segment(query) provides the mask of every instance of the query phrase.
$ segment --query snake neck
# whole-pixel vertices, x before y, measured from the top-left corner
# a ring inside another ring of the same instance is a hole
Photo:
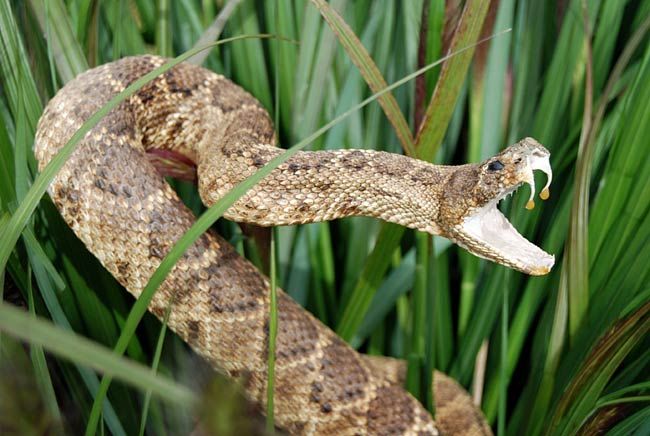
[[[265,226],[299,224],[324,221],[351,216],[365,216],[377,218],[432,234],[442,234],[438,224],[439,204],[444,184],[450,173],[448,168],[387,153],[367,150],[339,150],[299,153],[280,166],[236,202],[224,215],[228,219]],[[199,190],[205,204],[212,205],[234,185],[233,181],[241,181],[282,151],[270,145],[248,146],[240,152],[225,145],[206,153],[210,162],[206,166],[215,176],[202,177],[202,166],[199,162],[200,180],[205,180]],[[219,172],[214,171],[215,164],[221,168]]]

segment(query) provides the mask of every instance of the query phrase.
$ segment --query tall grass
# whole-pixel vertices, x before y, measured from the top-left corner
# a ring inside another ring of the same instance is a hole
[[[409,360],[409,387],[431,410],[430,368],[443,369],[482,397],[481,407],[499,434],[590,434],[603,425],[615,434],[649,431],[648,391],[650,308],[650,146],[650,44],[650,0],[600,1],[595,0],[541,1],[531,0],[465,1],[418,0],[410,2],[357,0],[263,2],[247,0],[227,2],[234,9],[223,30],[222,38],[268,33],[300,44],[274,39],[240,40],[212,49],[203,64],[232,78],[257,96],[275,118],[281,145],[323,149],[355,147],[401,152],[448,165],[483,159],[523,136],[533,136],[549,148],[555,172],[551,198],[532,211],[524,210],[526,191],[502,206],[521,233],[556,256],[556,266],[550,275],[534,279],[471,256],[446,241],[363,218],[277,229],[274,247],[278,284],[360,351],[401,357]],[[127,0],[96,2],[76,0],[0,0],[0,274],[3,298],[26,304],[33,315],[0,304],[0,360],[21,360],[13,336],[32,344],[25,375],[37,381],[32,401],[44,404],[45,415],[69,433],[96,432],[88,422],[99,419],[112,434],[174,434],[191,428],[191,416],[171,403],[181,395],[190,402],[197,397],[181,385],[196,387],[196,366],[187,347],[148,314],[141,323],[128,319],[133,301],[72,235],[43,191],[54,169],[38,176],[31,150],[35,126],[44,104],[64,83],[86,68],[128,55],[150,52],[174,56],[192,49],[216,17],[224,3]],[[414,80],[381,96],[378,103],[359,108],[321,136],[306,139],[321,126],[356,107],[368,96],[447,53],[465,49],[478,39],[497,33],[495,38],[455,56],[425,76],[424,86],[416,90]],[[208,420],[223,432],[242,424],[239,403],[221,388],[207,388],[203,398],[222,412]],[[262,267],[252,240],[242,244],[242,234],[233,224],[221,220],[213,225]],[[204,214],[197,230],[187,234],[187,241],[214,222],[227,202]],[[116,378],[102,406],[96,370]],[[190,186],[178,186],[186,203],[197,206],[199,197]],[[418,104],[425,116],[417,132],[415,115]],[[121,336],[119,349],[126,357],[111,354]],[[13,385],[0,375],[0,389]],[[17,409],[29,414],[32,404]]]

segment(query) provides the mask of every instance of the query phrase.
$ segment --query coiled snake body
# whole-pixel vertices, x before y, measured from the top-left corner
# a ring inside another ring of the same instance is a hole
[[[274,147],[274,130],[266,112],[252,96],[224,78],[199,67],[182,64],[155,79],[107,115],[87,134],[51,185],[48,192],[68,224],[98,259],[132,295],[138,296],[168,250],[195,220],[146,157],[146,152],[163,149],[186,157],[196,164],[201,198],[209,205],[281,151]],[[387,153],[366,151],[302,152],[283,164],[229,209],[226,218],[263,225],[291,224],[332,219],[349,215],[368,215],[447,237],[479,255],[532,274],[543,274],[552,267],[553,258],[521,237],[496,210],[496,202],[532,177],[533,168],[546,169],[548,151],[528,138],[482,164],[442,167]],[[437,430],[429,414],[398,385],[399,364],[394,361],[377,361],[358,354],[284,293],[278,293],[279,325],[277,340],[275,415],[277,424],[295,434],[434,434]],[[167,324],[207,361],[234,377],[245,373],[247,396],[263,406],[266,400],[269,287],[267,279],[216,234],[206,233],[186,252],[154,296],[149,309],[160,318],[173,297],[173,307]],[[49,103],[39,123],[34,151],[42,169],[88,117],[133,81],[166,61],[160,57],[146,56],[128,58],[87,71],[65,86]],[[436,375],[437,425],[443,432],[471,434],[489,433],[488,427],[457,384],[441,375]],[[495,243],[495,223],[506,244]]]

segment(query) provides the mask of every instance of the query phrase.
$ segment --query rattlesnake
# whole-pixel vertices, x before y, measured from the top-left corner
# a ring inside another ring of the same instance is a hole
[[[232,187],[280,153],[268,114],[252,96],[225,78],[199,67],[181,63],[146,85],[108,114],[87,134],[49,187],[49,193],[65,220],[88,248],[128,291],[137,297],[167,252],[195,220],[147,158],[147,151],[164,150],[196,164],[200,196],[208,207]],[[553,258],[520,236],[495,207],[497,202],[524,182],[533,184],[532,169],[540,168],[550,174],[547,150],[529,137],[479,165],[437,166],[399,155],[363,150],[298,153],[243,196],[224,214],[227,219],[267,226],[322,221],[350,215],[368,215],[448,238],[474,253],[531,274],[546,274],[553,264]],[[278,425],[294,434],[436,434],[436,426],[425,409],[398,384],[398,363],[372,360],[356,352],[280,290],[278,297],[279,324],[277,340],[275,419]],[[217,234],[206,233],[185,253],[155,295],[148,309],[160,318],[173,298],[168,325],[206,361],[235,378],[246,374],[245,393],[263,409],[266,401],[269,293],[269,281]],[[134,80],[166,62],[162,57],[144,56],[127,58],[89,70],[66,85],[49,103],[40,119],[35,142],[35,151],[41,170],[87,118]],[[439,429],[459,434],[487,434],[489,428],[458,385],[441,375],[436,375]]]

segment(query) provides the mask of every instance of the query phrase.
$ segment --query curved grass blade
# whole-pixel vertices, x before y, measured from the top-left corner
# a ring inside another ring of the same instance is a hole
[[[416,137],[416,148],[418,157],[427,161],[432,161],[442,142],[452,115],[474,52],[475,43],[479,38],[483,23],[490,4],[490,0],[470,0],[466,4],[451,43],[450,52],[458,52],[461,47],[472,47],[458,56],[443,64],[437,84],[421,125]]]
[[[6,101],[12,113],[17,114],[20,103],[25,105],[24,109],[28,117],[29,128],[33,131],[38,121],[38,116],[42,111],[42,107],[35,82],[31,74],[19,74],[19,72],[30,71],[27,54],[20,38],[19,28],[14,18],[9,1],[4,0],[0,2],[0,71],[2,79],[2,92],[6,97]]]
[[[65,3],[61,0],[45,0],[47,3],[47,7],[43,7],[43,0],[29,0],[30,8],[35,15],[39,23],[40,28],[51,38],[47,41],[48,45],[48,51],[54,58],[60,76],[64,83],[71,80],[82,72],[88,69],[88,65],[82,49],[75,38],[66,8]]]
[[[593,64],[591,27],[586,8],[587,3],[583,2],[584,45],[586,50],[584,104],[582,126],[576,163],[576,169],[570,225],[565,252],[566,268],[562,269],[563,277],[566,273],[565,282],[568,288],[569,318],[569,339],[573,341],[587,311],[589,304],[589,282],[588,233],[589,195],[594,147],[597,126],[594,125],[593,108]]]
[[[44,398],[47,411],[54,419],[57,423],[61,423],[61,415],[54,388],[42,346],[34,345],[30,346],[30,355],[35,371],[36,379],[42,395]],[[31,316],[36,316],[35,311],[31,265],[27,264],[28,296],[28,309]]]
[[[38,346],[58,356],[81,365],[87,366],[105,374],[109,374],[143,391],[150,390],[158,397],[182,407],[190,407],[196,403],[197,397],[187,388],[165,377],[152,374],[151,369],[138,363],[114,354],[111,350],[72,332],[63,329],[38,317],[32,316],[17,308],[5,303],[0,303],[0,329],[12,336]]]
[[[169,316],[173,302],[166,307],[166,310],[157,342],[151,367],[151,373],[156,375],[162,353],[162,350],[167,329],[167,325]],[[141,421],[139,433],[140,436],[144,436],[152,393],[150,389],[146,391],[146,392],[142,408]]]
[[[206,45],[218,39],[228,19],[242,0],[229,0],[221,10],[210,26],[206,29],[197,42],[194,47],[198,48]],[[188,59],[188,62],[196,65],[202,65],[211,52],[207,50],[196,55],[190,59]]]
[[[266,427],[268,432],[272,434],[275,426],[274,421],[274,401],[275,363],[276,341],[278,325],[277,306],[277,276],[275,231],[272,230],[270,244],[270,282],[269,335],[268,358],[267,404],[267,412]]]
[[[385,88],[387,84],[376,65],[359,39],[339,14],[324,0],[312,0],[312,2],[320,12],[335,34],[353,62],[357,67],[368,85],[374,93]],[[407,155],[415,157],[415,149],[412,135],[408,124],[396,100],[392,94],[388,93],[380,97],[378,101],[392,125]]]
[[[633,347],[641,341],[650,330],[650,302],[647,302],[626,318],[621,320],[612,326],[601,338],[593,348],[589,356],[584,360],[577,374],[559,399],[550,423],[547,422],[547,434],[574,434],[593,408],[597,403],[598,397],[615,371]]]
[[[170,0],[156,0],[157,17],[156,22],[155,40],[156,50],[159,55],[164,56],[170,56],[172,53],[172,44],[170,24]]]

